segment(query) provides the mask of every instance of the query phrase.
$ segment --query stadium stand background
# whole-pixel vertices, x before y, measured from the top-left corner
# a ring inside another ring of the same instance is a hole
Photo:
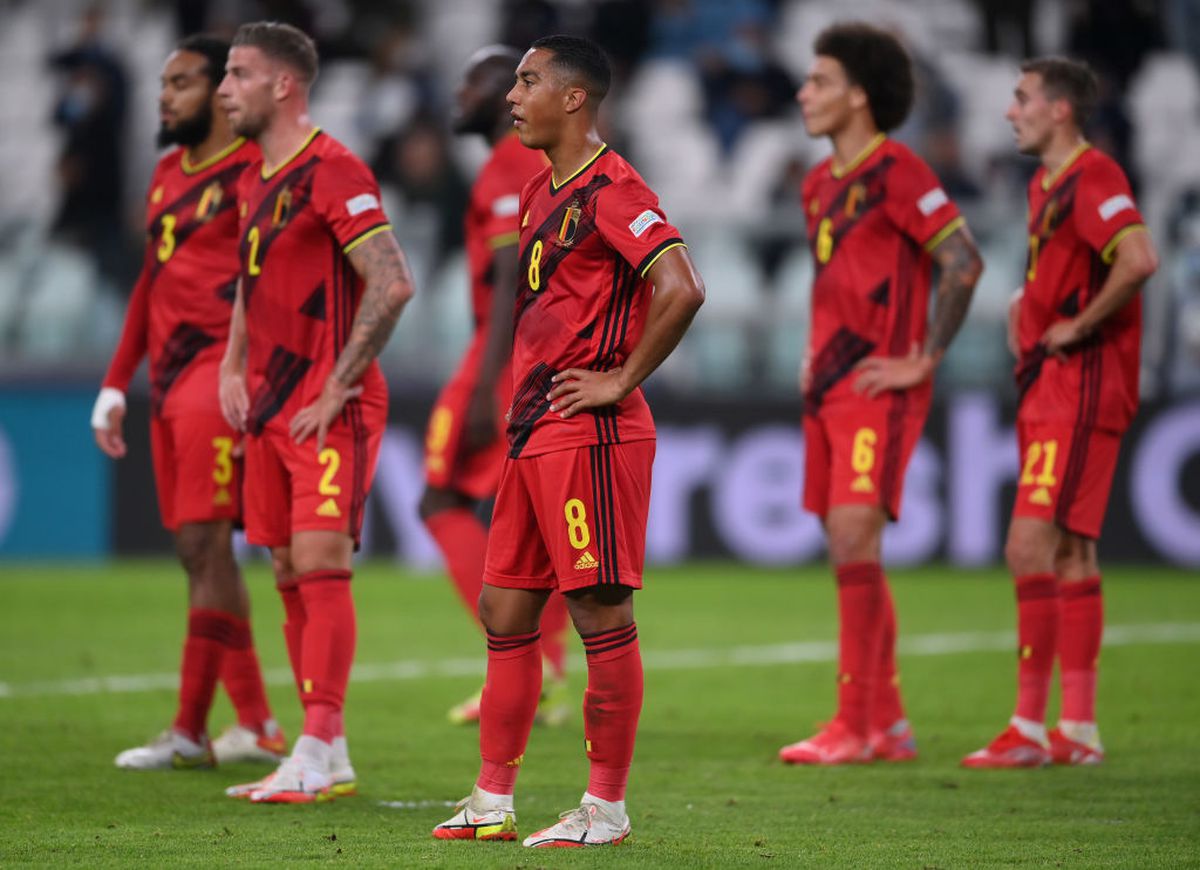
[[[812,268],[797,197],[800,178],[827,151],[805,135],[793,96],[809,62],[812,37],[828,22],[855,17],[890,25],[907,41],[916,62],[920,86],[916,110],[897,135],[928,159],[967,215],[988,265],[967,323],[938,376],[943,397],[979,390],[1011,403],[1011,362],[1004,344],[1004,311],[1025,267],[1025,185],[1035,165],[1015,154],[1005,114],[1022,55],[1061,52],[1085,56],[1103,73],[1105,98],[1089,136],[1127,168],[1164,261],[1147,290],[1142,395],[1157,407],[1171,408],[1200,394],[1200,4],[1193,0],[741,0],[493,0],[400,0],[391,3],[212,0],[76,2],[0,0],[0,424],[29,416],[35,386],[74,384],[90,396],[115,343],[139,260],[142,201],[154,162],[159,70],[178,35],[203,29],[229,33],[242,21],[270,17],[295,23],[317,36],[323,59],[311,109],[314,120],[373,164],[420,290],[382,358],[396,401],[428,395],[452,369],[470,329],[460,221],[470,179],[484,155],[483,143],[450,137],[445,119],[462,63],[476,47],[499,40],[519,46],[555,30],[592,35],[610,51],[618,78],[603,115],[607,139],[639,168],[683,232],[709,288],[708,303],[682,347],[653,379],[651,389],[686,417],[689,403],[764,397],[793,406]]]

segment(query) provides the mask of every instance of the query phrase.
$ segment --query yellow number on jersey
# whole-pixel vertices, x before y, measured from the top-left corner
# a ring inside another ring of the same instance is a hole
[[[1028,447],[1020,481],[1021,485],[1054,486],[1057,482],[1057,478],[1054,472],[1056,461],[1058,445],[1057,439],[1041,442],[1032,442]],[[1041,471],[1035,476],[1034,471],[1039,461],[1043,461]]]
[[[828,263],[832,256],[834,244],[832,233],[833,221],[829,218],[823,218],[818,227],[816,246],[816,256],[819,263],[823,264]]]
[[[164,214],[161,219],[162,230],[159,245],[156,252],[158,261],[163,264],[168,261],[174,252],[176,244],[174,232],[177,222],[176,215]]]
[[[260,231],[258,226],[253,226],[249,231],[247,238],[250,245],[248,264],[248,274],[251,276],[257,276],[261,274],[261,267],[258,261],[258,254],[260,242]]]
[[[318,460],[319,464],[326,467],[318,486],[318,493],[327,496],[336,496],[341,494],[341,486],[332,482],[340,467],[340,455],[336,449],[327,447],[318,454]]]
[[[527,276],[530,289],[534,292],[538,292],[541,286],[540,263],[543,251],[543,243],[540,239],[535,241],[531,253]]]
[[[590,544],[590,532],[587,522],[586,510],[582,501],[577,498],[572,498],[564,504],[564,514],[567,522],[569,542],[573,548],[580,550],[584,549]]]
[[[213,481],[220,486],[225,486],[231,482],[233,475],[232,455],[233,439],[227,436],[213,437],[211,443],[216,452],[212,477]]]

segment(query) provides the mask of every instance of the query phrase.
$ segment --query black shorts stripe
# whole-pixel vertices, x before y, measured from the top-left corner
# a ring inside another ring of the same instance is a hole
[[[883,451],[883,463],[880,479],[880,491],[881,505],[894,521],[890,507],[902,476],[902,460],[905,419],[908,411],[909,397],[907,391],[893,391],[889,399],[889,407],[886,419],[886,440]]]
[[[614,584],[619,582],[619,567],[617,563],[617,551],[614,528],[611,467],[609,461],[609,448],[603,444],[589,447],[592,468],[593,492],[593,504],[596,515],[595,524],[596,546],[599,552],[600,563],[597,581],[601,584]]]
[[[620,571],[618,561],[618,553],[615,510],[614,505],[614,485],[611,461],[612,453],[608,445],[597,447],[602,463],[602,493],[605,503],[604,515],[606,520],[605,543],[609,553],[609,564],[608,579],[610,583],[616,584],[620,583]]]

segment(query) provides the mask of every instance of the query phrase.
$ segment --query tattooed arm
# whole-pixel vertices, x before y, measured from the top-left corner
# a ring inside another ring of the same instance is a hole
[[[316,433],[318,451],[322,449],[329,426],[341,411],[347,401],[361,394],[362,388],[355,385],[386,344],[404,307],[414,293],[413,281],[404,256],[392,232],[377,232],[350,252],[348,258],[365,285],[346,346],[339,356],[318,400],[297,413],[291,424],[291,435],[298,444]]]
[[[873,397],[884,391],[908,389],[929,379],[964,320],[975,288],[983,269],[983,263],[973,239],[964,223],[933,249],[932,256],[940,271],[933,321],[929,329],[924,349],[914,345],[907,357],[869,357],[858,364],[859,375],[855,382],[855,390]]]

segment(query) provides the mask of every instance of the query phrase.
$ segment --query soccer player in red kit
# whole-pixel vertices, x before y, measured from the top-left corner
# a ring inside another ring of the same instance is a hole
[[[1029,252],[1025,284],[1019,297],[1016,328],[1020,473],[1005,555],[1015,581],[1018,617],[1018,698],[1009,726],[987,746],[963,758],[963,766],[977,768],[1039,767],[1048,764],[1098,764],[1104,757],[1095,718],[1096,670],[1104,624],[1097,546],[1122,436],[1137,407],[1141,328],[1140,288],[1157,269],[1157,255],[1122,169],[1084,140],[1081,130],[1097,101],[1098,81],[1087,65],[1064,58],[1025,61],[1008,114],[1019,150],[1042,161],[1029,186]],[[1062,702],[1059,727],[1045,733],[1046,704],[1056,656],[1060,667]]]
[[[137,769],[209,767],[216,761],[279,760],[287,744],[271,716],[251,635],[248,596],[231,548],[232,523],[239,517],[240,474],[234,455],[237,433],[223,420],[217,396],[218,365],[225,346],[238,268],[236,182],[244,168],[259,157],[257,146],[233,135],[223,114],[215,110],[215,94],[229,48],[227,42],[199,34],[182,40],[166,61],[161,78],[159,145],[179,145],[161,158],[153,173],[147,205],[145,262],[129,303],[123,331],[96,403],[92,423],[97,443],[110,458],[122,458],[127,450],[123,435],[125,392],[144,355],[148,355],[151,386],[151,447],[162,522],[173,534],[177,552],[188,578],[188,625],[182,661],[179,705],[173,726],[150,744],[122,752],[115,760],[119,767]],[[207,719],[218,679],[224,682],[240,721],[209,746]]]
[[[263,158],[244,172],[239,189],[241,272],[220,384],[222,409],[230,423],[245,431],[244,515],[248,542],[269,547],[286,617],[284,634],[304,714],[303,734],[277,770],[261,783],[232,788],[226,793],[258,802],[311,802],[354,791],[354,778],[345,743],[343,708],[356,639],[356,621],[351,589],[352,559],[386,421],[388,391],[376,359],[413,290],[407,266],[381,206],[377,184],[369,169],[343,146],[311,124],[307,107],[309,89],[317,74],[317,53],[311,38],[290,25],[262,22],[238,28],[218,93],[235,132],[259,142]]]
[[[815,265],[809,346],[801,376],[804,405],[805,473],[804,506],[821,518],[837,583],[840,629],[837,715],[818,735],[780,749],[781,760],[795,764],[836,764],[914,758],[917,748],[901,702],[895,657],[896,619],[891,593],[881,564],[881,538],[886,521],[898,519],[905,468],[923,429],[930,404],[934,371],[965,317],[982,265],[966,225],[929,167],[906,147],[886,136],[906,118],[914,94],[911,60],[895,36],[862,23],[835,24],[816,38],[814,63],[798,96],[809,135],[830,137],[834,154],[807,174],[802,196]],[[941,269],[932,324],[927,324],[932,266]]]
[[[514,132],[506,98],[521,53],[506,46],[491,46],[474,53],[456,97],[455,133],[485,135],[493,149],[473,186],[464,225],[475,326],[474,337],[455,374],[439,396],[429,419],[425,459],[426,488],[420,503],[420,515],[441,550],[457,591],[471,614],[475,617],[481,590],[488,532],[478,513],[481,502],[495,496],[505,449],[503,413],[512,397],[512,373],[509,364],[517,273],[518,211],[520,193],[527,181],[547,165],[542,151],[524,147]],[[567,717],[563,635],[569,618],[561,594],[550,598],[542,617],[542,648],[550,678],[539,707],[539,720],[558,725]],[[457,724],[479,720],[480,691],[450,710],[449,719]]]
[[[595,116],[612,77],[606,56],[594,43],[577,37],[553,36],[536,40],[521,61],[507,98],[521,143],[544,151],[550,164],[526,185],[520,200],[520,251],[513,351],[514,395],[508,416],[509,451],[503,467],[489,538],[479,614],[487,632],[488,666],[480,722],[481,769],[473,791],[453,817],[433,829],[437,839],[516,839],[513,791],[534,718],[542,680],[538,617],[553,589],[563,592],[586,653],[588,680],[582,715],[590,775],[580,806],[523,842],[530,847],[618,844],[630,833],[625,794],[644,685],[631,594],[641,587],[655,429],[640,384],[675,348],[704,299],[704,288],[681,239],[641,177],[599,138]]]

